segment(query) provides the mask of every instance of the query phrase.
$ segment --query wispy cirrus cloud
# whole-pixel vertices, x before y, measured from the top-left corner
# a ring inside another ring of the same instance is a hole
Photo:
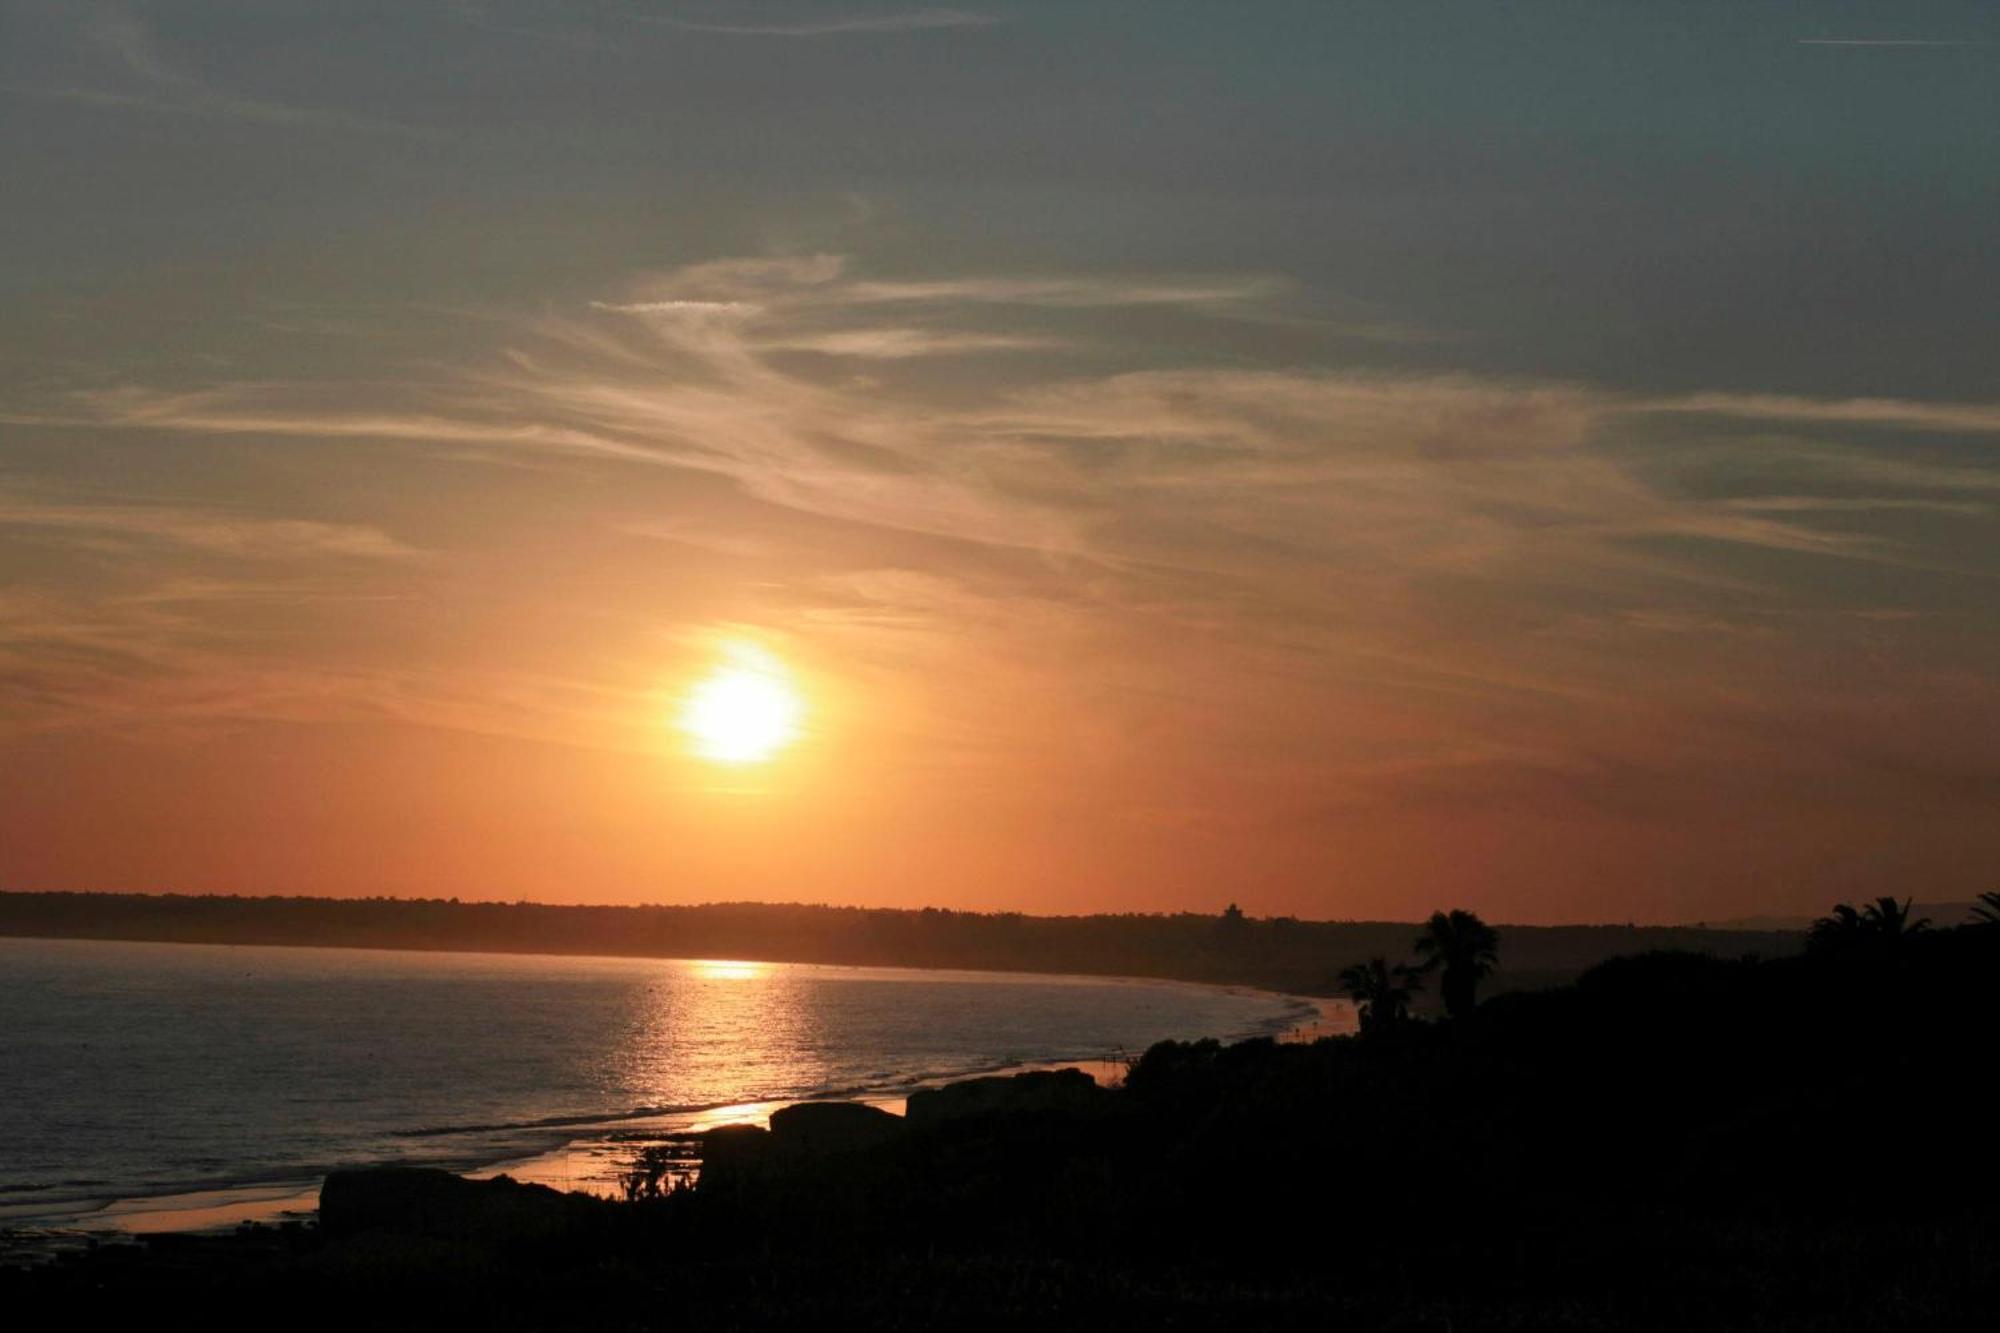
[[[944,331],[911,327],[871,327],[777,337],[759,344],[765,351],[808,352],[829,356],[879,360],[899,360],[937,356],[961,356],[994,352],[1042,350],[1063,346],[1063,340],[1054,337]]]
[[[722,301],[683,299],[666,299],[654,301],[613,302],[595,301],[591,303],[593,309],[618,313],[641,315],[688,315],[744,316],[757,314],[762,308],[754,303],[742,301]]]
[[[837,299],[852,304],[985,304],[1074,309],[1131,306],[1211,306],[1244,307],[1269,299],[1287,289],[1283,282],[1259,274],[1201,281],[1169,281],[1140,277],[979,276],[949,279],[857,282],[837,293]]]
[[[309,607],[318,615],[361,608],[386,595],[378,572],[413,564],[421,552],[372,525],[289,518],[217,507],[123,503],[17,489],[0,491],[0,538],[13,573],[0,587],[0,730],[140,726],[156,730],[227,718],[313,720],[346,711],[367,694],[357,669],[278,649],[268,626]]]
[[[804,39],[871,34],[888,34],[991,27],[1001,22],[998,17],[966,10],[928,8],[874,14],[822,15],[765,21],[705,20],[653,14],[635,15],[640,21],[680,30],[726,36]]]
[[[481,29],[561,47],[604,54],[632,55],[634,30],[650,31],[663,38],[680,33],[732,38],[757,38],[799,41],[984,29],[1002,24],[1000,16],[962,9],[926,8],[892,11],[829,13],[817,6],[754,9],[741,6],[686,8],[678,13],[635,12],[624,6],[580,13],[590,21],[574,22],[580,11],[553,15],[544,7],[529,6],[524,17],[520,7],[481,0],[451,0],[450,9],[461,21]]]
[[[1019,302],[1054,313],[1092,303],[1244,301],[1282,289],[1263,280],[1174,281],[1002,276],[908,282],[850,277],[843,258],[824,256],[701,264],[639,284],[665,294],[593,303],[605,322],[547,318],[497,366],[430,383],[400,408],[305,408],[303,388],[248,384],[166,395],[130,386],[74,399],[93,421],[190,433],[380,439],[680,468],[729,476],[761,500],[847,521],[1120,561],[1138,553],[1092,535],[1137,507],[1112,493],[1151,498],[1151,520],[1309,549],[1378,549],[1387,563],[1472,566],[1504,549],[1610,568],[1636,558],[1617,542],[1666,537],[1887,560],[1891,551],[1874,537],[1806,525],[1855,501],[1810,508],[1801,497],[1756,511],[1741,496],[1709,501],[1670,494],[1597,444],[1627,420],[1677,416],[1979,434],[2000,431],[2000,405],[1709,393],[1650,399],[1577,385],[1442,375],[1190,370],[1084,375],[1007,388],[982,405],[933,406],[780,366],[773,354],[802,351],[869,361],[980,355],[1060,345],[1059,334],[983,331],[967,319],[989,302]],[[1923,470],[1903,482],[1977,491],[1992,484],[1991,471],[1825,448],[1820,463],[1890,486],[1900,465]],[[932,304],[944,317],[922,327],[875,325],[869,312],[903,302]],[[1161,496],[1199,496],[1201,514],[1163,512]]]
[[[233,514],[223,511],[157,506],[67,502],[0,491],[0,532],[39,533],[90,544],[156,542],[215,554],[258,559],[314,559],[327,556],[390,559],[416,555],[415,549],[370,526]]]
[[[1956,47],[1983,46],[1983,42],[1959,39],[1857,37],[1853,38],[1802,38],[1797,40],[1797,45],[1825,47],[1901,48]]]
[[[1667,413],[1702,413],[1749,420],[1875,427],[1913,431],[1984,434],[2000,433],[2000,403],[1962,403],[1880,398],[1816,399],[1779,394],[1696,393],[1670,399],[1656,400],[1643,404],[1645,410]]]
[[[1198,743],[1239,753],[1245,781],[1350,786],[1432,771],[1461,777],[1401,780],[1415,801],[1521,785],[1520,773],[1590,773],[1572,748],[1584,729],[1611,772],[1659,753],[1673,725],[1634,727],[1625,713],[1691,718],[1808,660],[1847,623],[1881,634],[1917,634],[1878,593],[1828,607],[1811,570],[1832,562],[1879,571],[1872,587],[1910,571],[1990,579],[1972,543],[1925,544],[1908,522],[1972,525],[1988,519],[2000,474],[1981,453],[1913,451],[1908,441],[1953,434],[1985,439],[2000,416],[1991,405],[1745,394],[1639,395],[1576,382],[1343,369],[1119,368],[1115,355],[1071,339],[1080,303],[1175,294],[1163,312],[1283,296],[1276,283],[992,275],[915,282],[859,276],[836,256],[700,264],[640,281],[631,292],[509,326],[502,349],[477,362],[384,383],[238,383],[173,393],[132,385],[14,410],[13,420],[335,448],[344,440],[407,444],[423,459],[534,466],[554,494],[573,484],[605,497],[605,531],[569,542],[625,541],[756,571],[763,616],[901,694],[934,762],[965,772],[1005,763],[1047,701],[1089,688],[1052,745],[1080,747],[1097,761],[1181,742],[1157,736],[1162,698]],[[571,687],[487,670],[393,681],[377,668],[332,687],[308,670],[296,695],[270,677],[247,683],[236,707],[373,709],[434,726],[611,737],[637,692],[585,703]],[[913,669],[940,681],[978,662],[982,704],[911,683]],[[1293,720],[1310,698],[1322,754],[1304,752]],[[1710,436],[1726,440],[1734,473],[1703,475]],[[1704,754],[1729,751],[1727,728],[1701,721]],[[942,354],[960,358],[940,389],[925,374]],[[1064,346],[1060,361],[1016,356],[1024,344]],[[509,467],[463,484],[505,490]]]
[[[714,310],[735,313],[788,312],[886,305],[933,306],[962,312],[966,307],[1005,306],[1053,310],[1077,310],[1146,307],[1220,308],[1253,316],[1270,314],[1270,303],[1291,290],[1288,281],[1266,274],[1213,275],[1203,278],[1146,274],[987,274],[926,278],[874,279],[853,277],[846,255],[816,254],[788,257],[720,260],[696,264],[637,281],[635,295],[623,301],[599,303],[599,307],[638,314]]]
[[[188,70],[168,54],[149,25],[127,12],[101,11],[90,15],[81,30],[84,47],[97,56],[105,69],[106,81],[55,86],[26,86],[17,90],[29,95],[103,107],[234,120],[280,128],[342,131],[420,139],[440,138],[436,131],[338,107],[305,105],[245,95],[217,85]]]
[[[463,390],[436,395],[436,411],[379,411],[330,409],[305,405],[305,386],[256,383],[223,385],[191,392],[159,393],[134,385],[78,392],[72,399],[100,423],[189,434],[390,441],[518,449],[556,454],[591,455],[641,462],[659,461],[644,446],[581,430],[500,417],[481,407]],[[73,425],[79,418],[59,413],[0,413],[0,420],[29,425]]]

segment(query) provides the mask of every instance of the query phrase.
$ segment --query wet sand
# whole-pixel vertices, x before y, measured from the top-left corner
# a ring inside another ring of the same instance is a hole
[[[1291,997],[1313,1006],[1314,1013],[1298,1025],[1278,1035],[1279,1041],[1308,1043],[1329,1037],[1353,1035],[1358,1031],[1358,1018],[1353,1002],[1344,999],[1311,997]]]

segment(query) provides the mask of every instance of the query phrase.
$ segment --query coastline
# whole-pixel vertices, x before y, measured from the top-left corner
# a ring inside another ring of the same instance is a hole
[[[1981,1051],[1993,1028],[1995,931],[1917,933],[1897,944],[1766,961],[1654,955],[1524,1004],[1486,1005],[1462,1025],[1400,1024],[1378,1041],[1308,1041],[1310,1020],[1273,1039],[1158,1050],[1115,1092],[1080,1088],[1081,1079],[967,1088],[910,1106],[911,1120],[838,1103],[772,1117],[773,1129],[709,1142],[707,1187],[636,1206],[438,1172],[359,1171],[327,1180],[317,1222],[114,1240],[46,1263],[0,1263],[6,1309],[65,1309],[89,1320],[247,1325],[293,1309],[316,1328],[636,1328],[1055,1327],[1776,1330],[1869,1333],[1987,1327],[2000,1274],[1996,1172],[1975,1152],[1926,1174],[1900,1154],[1858,1151],[1855,1125],[1896,1124],[1912,1103],[1937,1108],[1943,1142],[1982,1141]],[[1185,1008],[1221,1031],[1295,1016],[1289,1004]],[[1897,1080],[1855,1080],[1853,1054],[1902,1041]],[[1439,1199],[1490,1200],[1494,1218],[1440,1228]],[[694,1166],[678,1141],[646,1162],[662,1186]],[[1885,958],[1909,984],[1881,993]],[[544,1167],[574,1178],[579,1163],[550,1156]],[[751,1118],[748,1106],[714,1110],[714,1119]]]
[[[562,1138],[537,1151],[500,1158],[443,1156],[430,1163],[474,1180],[506,1175],[518,1181],[608,1198],[620,1198],[618,1178],[636,1150],[648,1143],[700,1133],[727,1124],[767,1125],[772,1112],[798,1101],[858,1101],[901,1116],[911,1092],[975,1078],[1069,1068],[1080,1069],[1108,1087],[1122,1078],[1124,1063],[1141,1052],[1120,1049],[1041,1060],[997,1062],[924,1077],[862,1087],[826,1089],[804,1098],[609,1113],[548,1123],[547,1131]],[[317,1213],[323,1171],[308,1176],[224,1183],[204,1188],[67,1200],[55,1207],[39,1206],[22,1196],[0,1203],[0,1262],[30,1261],[62,1252],[168,1234],[216,1234],[248,1226],[303,1225]],[[1348,1002],[1242,985],[1092,974],[1014,973],[1000,970],[911,968],[902,970],[950,975],[1069,977],[1081,982],[1201,989],[1281,1000],[1286,1008],[1271,1019],[1233,1032],[1209,1034],[1226,1043],[1264,1036],[1282,1042],[1309,1041],[1354,1030]],[[845,971],[842,963],[793,965]]]

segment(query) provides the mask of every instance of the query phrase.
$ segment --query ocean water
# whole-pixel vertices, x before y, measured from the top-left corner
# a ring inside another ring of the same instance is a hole
[[[1298,1024],[1310,1009],[1282,996],[1169,983],[778,964],[0,939],[0,1226],[75,1216],[112,1200],[312,1182],[335,1166],[401,1162],[469,1169],[544,1152],[571,1139],[707,1108],[828,1096],[887,1096],[960,1075],[1040,1062],[1117,1058],[1165,1038],[1244,1037]]]

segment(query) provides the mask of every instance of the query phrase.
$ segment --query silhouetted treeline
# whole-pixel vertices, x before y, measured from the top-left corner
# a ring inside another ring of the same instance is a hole
[[[656,957],[713,957],[796,962],[1137,976],[1256,986],[1307,994],[1336,994],[1342,969],[1376,955],[1405,951],[1415,927],[1398,922],[1312,922],[1283,917],[1256,920],[1241,913],[1059,916],[746,903],[618,907],[429,900],[0,892],[0,935],[218,943]],[[1487,984],[1489,993],[1559,983],[1607,957],[1653,948],[1731,955],[1788,953],[1800,947],[1800,935],[1674,927],[1509,925],[1505,959]]]

